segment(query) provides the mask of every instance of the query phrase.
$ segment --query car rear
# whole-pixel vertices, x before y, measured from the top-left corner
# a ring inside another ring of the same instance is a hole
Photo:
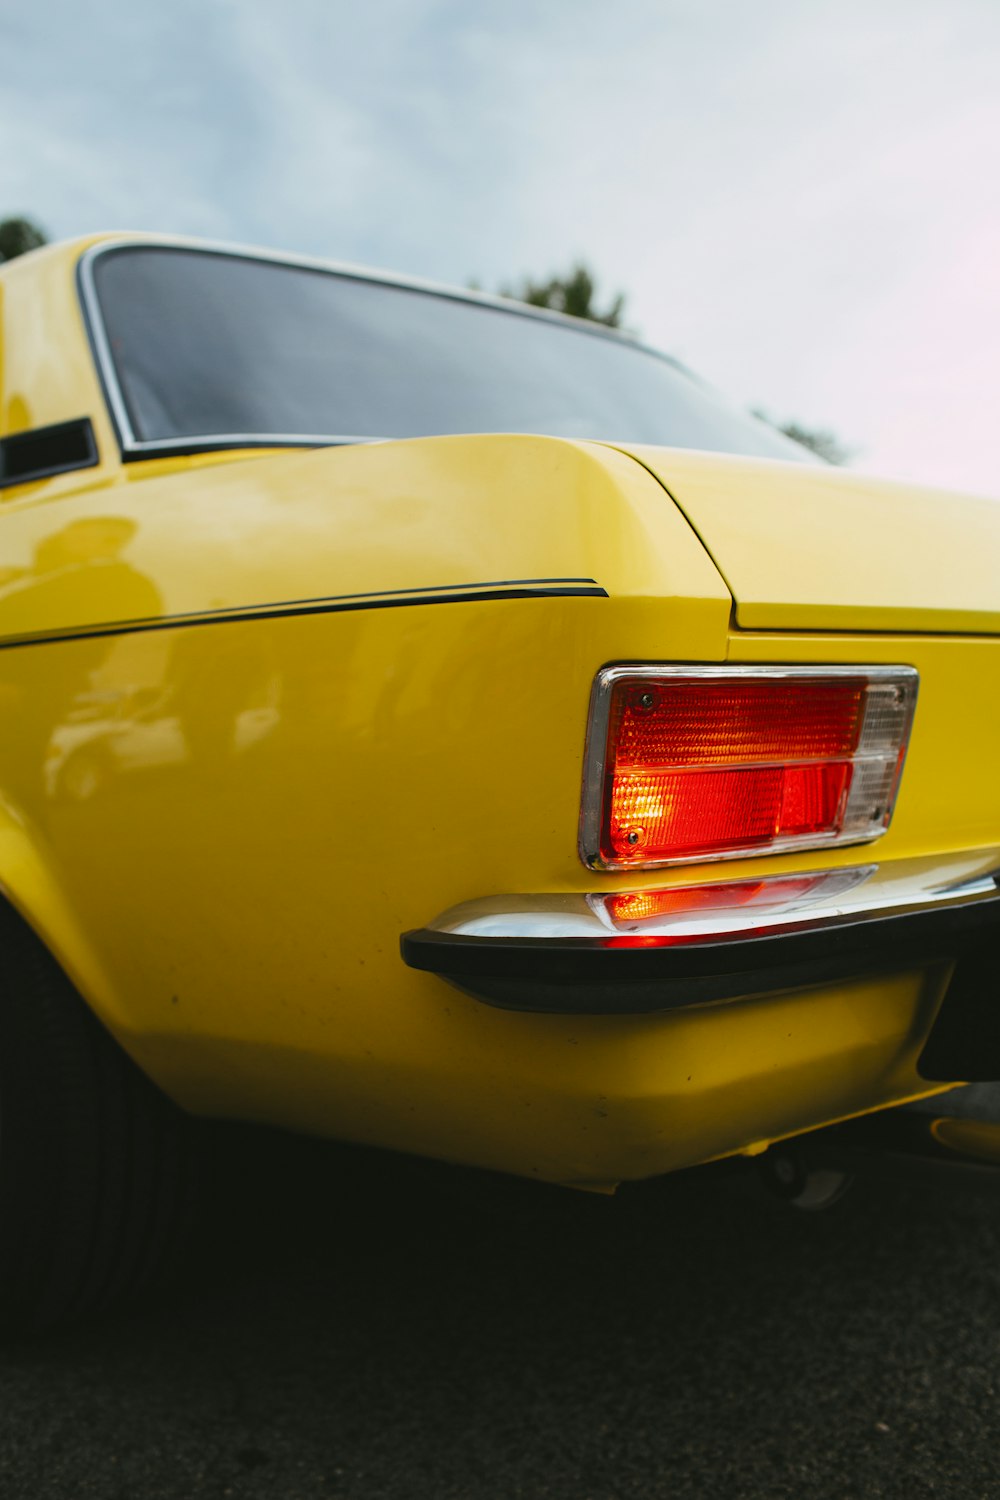
[[[722,661],[677,661],[647,632],[627,659],[603,663],[593,676],[580,797],[579,855],[589,874],[586,890],[500,892],[456,905],[403,937],[406,961],[434,972],[486,1005],[559,1018],[589,1040],[596,1117],[611,1178],[641,1176],[737,1151],[756,1153],[778,1138],[927,1093],[949,1080],[999,1076],[1000,1034],[990,1003],[1000,922],[1000,799],[994,748],[1000,739],[1000,604],[994,562],[1000,550],[1000,507],[959,497],[935,497],[846,475],[697,454],[643,450],[636,455],[698,532],[734,601]]]

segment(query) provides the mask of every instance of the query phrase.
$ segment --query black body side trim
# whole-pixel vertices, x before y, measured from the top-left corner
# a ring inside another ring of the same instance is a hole
[[[484,1002],[506,1009],[569,1014],[643,1014],[782,991],[806,985],[988,954],[991,973],[996,974],[994,955],[1000,950],[1000,894],[969,903],[838,922],[807,930],[786,929],[749,938],[675,944],[656,938],[511,939],[470,937],[423,928],[401,936],[402,958],[412,967],[437,973]]]
[[[99,459],[96,442],[90,419],[86,417],[10,435],[0,438],[0,489],[32,482],[67,472],[97,466]]]
[[[607,591],[592,580],[546,580],[542,579],[441,586],[436,589],[396,591],[365,595],[351,595],[280,602],[238,608],[98,624],[71,630],[16,636],[0,640],[0,650],[33,645],[110,637],[191,627],[290,617],[440,604],[519,599],[542,599],[572,597],[609,598]]]

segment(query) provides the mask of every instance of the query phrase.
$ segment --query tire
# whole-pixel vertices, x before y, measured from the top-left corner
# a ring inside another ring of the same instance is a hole
[[[134,1297],[160,1276],[177,1251],[193,1206],[191,1122],[151,1085],[95,1018],[42,943],[10,908],[0,904],[0,1332],[35,1331],[108,1309]]]

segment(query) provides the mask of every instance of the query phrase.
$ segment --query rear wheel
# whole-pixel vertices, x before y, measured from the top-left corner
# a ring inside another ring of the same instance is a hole
[[[44,946],[12,910],[0,906],[0,1329],[11,1331],[44,1327],[117,1305],[145,1288],[171,1260],[192,1202],[190,1122],[148,1082],[113,1039],[101,1027]]]

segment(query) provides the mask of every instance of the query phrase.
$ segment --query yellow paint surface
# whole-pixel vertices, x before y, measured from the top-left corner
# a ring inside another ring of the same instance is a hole
[[[964,615],[948,579],[920,573],[921,601],[888,591],[883,634],[860,632],[873,606],[859,582],[850,634],[819,631],[813,562],[787,584],[775,632],[733,629],[731,592],[686,518],[646,467],[607,446],[516,436],[438,438],[318,451],[121,464],[91,365],[72,285],[77,245],[18,262],[3,275],[0,432],[89,414],[99,435],[100,467],[7,490],[0,499],[0,885],[48,942],[98,1014],[169,1094],[202,1113],[255,1119],[580,1184],[600,1185],[705,1160],[922,1092],[913,1066],[948,975],[939,967],[646,1018],[556,1018],[495,1011],[400,961],[398,936],[460,901],[510,892],[609,890],[712,878],[711,865],[647,877],[595,875],[580,864],[576,844],[587,706],[595,672],[609,661],[883,662],[917,666],[922,678],[911,749],[892,829],[876,846],[727,864],[727,876],[992,849],[1000,844],[1000,794],[993,753],[999,734],[1000,641],[925,634],[929,621],[995,620],[1000,601],[980,570],[975,532]],[[483,600],[385,607],[385,598],[529,579],[594,579],[608,597]],[[753,505],[768,487],[760,465],[730,460],[721,470],[672,452],[654,463]],[[381,607],[287,614],[295,601],[344,601],[354,595]],[[828,593],[842,588],[843,559],[831,550]],[[719,563],[741,601],[730,560]]]

